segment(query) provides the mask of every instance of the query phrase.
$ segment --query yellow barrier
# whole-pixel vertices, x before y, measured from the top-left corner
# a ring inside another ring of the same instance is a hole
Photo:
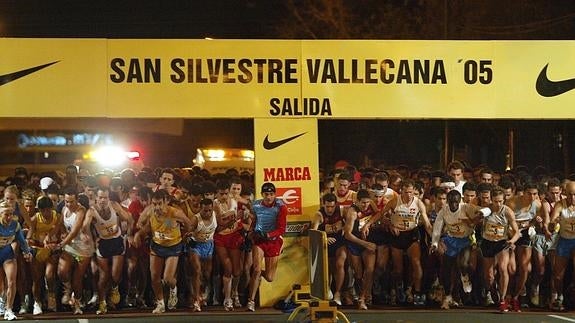
[[[289,316],[288,321],[294,321],[300,313],[305,313],[307,318],[312,322],[338,322],[338,317],[345,322],[350,322],[341,311],[338,311],[337,306],[329,301],[329,279],[328,264],[327,237],[325,231],[309,230],[309,252],[310,274],[310,285],[294,285],[292,290],[295,304],[299,305]]]

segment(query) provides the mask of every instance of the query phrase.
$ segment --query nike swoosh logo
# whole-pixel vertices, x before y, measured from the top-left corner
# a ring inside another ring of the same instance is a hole
[[[313,258],[312,256],[311,272],[310,279],[312,284],[314,282],[316,274],[317,264],[317,260],[319,251],[316,247],[314,254]]]
[[[304,132],[297,135],[280,140],[276,141],[270,141],[269,138],[269,134],[267,135],[266,136],[263,142],[263,146],[266,150],[270,150],[274,149],[291,141],[307,133],[308,132]]]
[[[575,78],[565,80],[557,81],[552,81],[547,78],[547,73],[548,63],[541,71],[537,79],[536,84],[536,89],[538,93],[542,96],[547,97],[551,97],[555,96],[560,95],[571,90],[575,89]]]
[[[54,64],[58,63],[60,61],[55,61],[50,63],[49,63],[30,68],[3,75],[0,75],[0,86],[4,85],[18,79],[38,71],[43,69]]]

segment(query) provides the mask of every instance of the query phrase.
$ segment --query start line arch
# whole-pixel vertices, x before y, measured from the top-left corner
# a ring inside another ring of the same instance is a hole
[[[307,259],[307,238],[297,234],[318,208],[318,119],[573,119],[575,102],[575,41],[383,41],[221,40],[58,39],[0,38],[0,124],[12,118],[95,118],[249,118],[254,120],[254,144],[256,156],[256,188],[266,181],[275,182],[279,192],[289,204],[288,228],[276,283],[262,284],[261,305],[268,306],[288,293],[293,283],[306,283],[309,278]]]

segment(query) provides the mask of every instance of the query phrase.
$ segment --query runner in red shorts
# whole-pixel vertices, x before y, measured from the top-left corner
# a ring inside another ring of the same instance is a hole
[[[267,182],[262,185],[261,192],[263,199],[256,200],[253,204],[254,220],[253,218],[254,229],[250,234],[254,244],[252,251],[253,255],[253,273],[250,280],[249,289],[249,295],[247,307],[249,311],[255,311],[255,296],[261,281],[261,277],[265,278],[268,282],[272,282],[274,278],[283,242],[282,236],[285,232],[287,219],[287,207],[282,200],[276,198],[276,189],[273,183]],[[263,258],[265,261],[265,271],[262,271],[261,264]]]

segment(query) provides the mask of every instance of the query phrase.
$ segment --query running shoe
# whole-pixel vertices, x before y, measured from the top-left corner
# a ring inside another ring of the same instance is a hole
[[[519,300],[514,298],[511,301],[511,310],[515,312],[521,312],[521,305]]]
[[[38,315],[43,313],[43,311],[40,303],[36,301],[35,300],[33,307],[33,315]]]
[[[495,302],[494,302],[490,291],[487,291],[486,295],[485,296],[485,306],[491,306],[495,304]]]
[[[559,311],[561,312],[565,310],[563,303],[563,302],[562,298],[556,298],[551,304],[551,309],[555,311]]]
[[[47,298],[47,307],[49,311],[55,312],[57,309],[56,297],[55,293],[51,292],[49,292]]]
[[[173,287],[175,288],[170,288],[168,300],[168,309],[172,309],[171,310],[176,308],[178,301],[177,291],[177,287]]]
[[[152,312],[152,314],[160,314],[165,312],[165,305],[163,300],[159,300],[156,302],[156,306],[155,308]]]
[[[96,305],[98,302],[98,297],[96,293],[94,293],[88,302],[87,305],[92,306]]]
[[[415,303],[415,299],[414,294],[411,287],[408,287],[405,292],[405,302],[407,302],[409,304],[413,304]]]
[[[253,300],[249,300],[247,304],[247,310],[253,312],[255,312],[255,302]]]
[[[470,278],[468,274],[461,274],[460,279],[461,277],[462,286],[465,293],[470,293],[472,290],[472,284]]]
[[[508,303],[504,300],[500,302],[499,306],[499,310],[502,314],[503,313],[509,312],[509,308]]]
[[[116,285],[112,287],[110,294],[110,300],[113,305],[116,305],[120,303],[121,295],[120,297],[119,289],[117,285]],[[100,303],[101,305],[101,302]]]
[[[343,305],[342,304],[341,295],[339,292],[336,292],[333,297],[333,302],[334,302],[339,306]]]
[[[223,303],[224,309],[227,311],[233,311],[234,309],[233,304],[233,300],[230,298],[226,298]]]
[[[61,299],[61,304],[64,305],[72,305],[71,303],[71,299],[70,290],[65,289],[63,293],[63,295]]]
[[[16,320],[17,318],[17,317],[11,309],[6,309],[4,315],[4,320],[10,321],[12,320]]]
[[[240,302],[240,298],[237,294],[235,295],[234,296],[234,307],[242,307],[242,302]]]
[[[531,295],[530,300],[531,304],[536,307],[538,307],[540,306],[539,293],[535,293]]]
[[[99,304],[98,308],[96,312],[97,315],[106,314],[107,312],[107,306],[106,301],[100,301]]]
[[[194,300],[193,307],[193,312],[199,312],[203,311],[201,309],[200,301],[196,300],[195,302]]]
[[[446,295],[443,299],[441,305],[441,309],[447,310],[450,309],[450,305],[452,302],[452,296],[450,295]]]
[[[367,310],[368,308],[364,299],[362,298],[361,297],[358,301],[358,308],[361,310]]]

